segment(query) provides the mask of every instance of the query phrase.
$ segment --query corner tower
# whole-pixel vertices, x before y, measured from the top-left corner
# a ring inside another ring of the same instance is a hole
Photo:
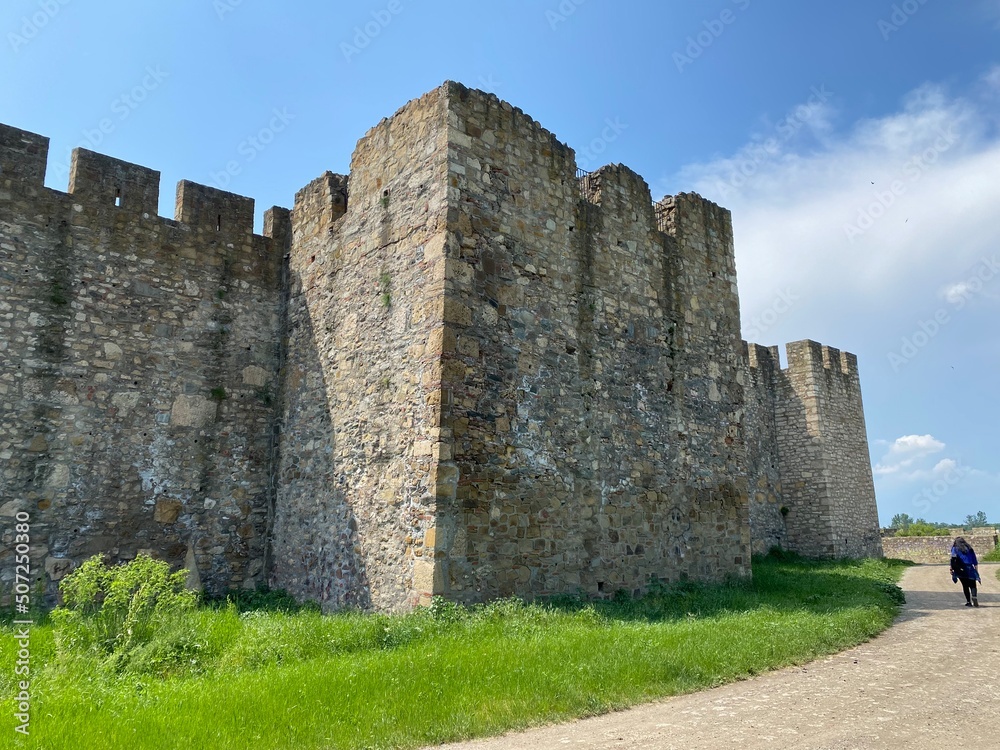
[[[774,400],[776,436],[783,497],[788,511],[786,519],[788,547],[805,555],[821,557],[882,557],[882,552],[857,361],[856,356],[809,340],[792,342],[786,346],[788,369],[776,371]]]
[[[694,195],[681,195],[654,206],[645,181],[629,169],[613,165],[578,181],[574,152],[524,113],[495,97],[449,82],[383,121],[359,142],[352,161],[346,207],[336,206],[338,176],[323,177],[297,196],[293,217],[291,320],[284,404],[285,425],[274,541],[274,583],[333,606],[353,602],[385,609],[409,606],[437,594],[468,602],[504,595],[541,595],[582,590],[593,595],[640,591],[653,580],[749,574],[749,530],[739,422],[742,400],[739,318],[729,212]]]

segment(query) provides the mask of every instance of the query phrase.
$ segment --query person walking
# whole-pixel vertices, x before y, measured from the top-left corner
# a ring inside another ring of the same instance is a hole
[[[974,550],[963,537],[956,537],[951,552],[951,570],[953,582],[961,581],[966,601],[966,606],[978,607],[977,582],[982,582],[978,570],[978,561]]]

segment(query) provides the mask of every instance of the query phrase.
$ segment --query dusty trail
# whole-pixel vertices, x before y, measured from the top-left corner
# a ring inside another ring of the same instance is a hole
[[[1000,584],[996,577],[997,565],[981,565],[980,608],[965,608],[960,585],[953,585],[945,565],[908,568],[902,582],[908,601],[897,623],[874,641],[801,667],[784,669],[749,680],[608,715],[490,739],[443,746],[450,750],[544,750],[569,747],[625,750],[697,750],[701,748],[759,750],[787,747],[799,750],[891,750],[959,747],[965,750],[1000,750]]]

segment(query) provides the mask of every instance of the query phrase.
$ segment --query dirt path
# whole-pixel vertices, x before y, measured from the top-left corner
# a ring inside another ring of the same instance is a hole
[[[967,750],[997,750],[1000,746],[1000,584],[996,577],[997,565],[981,565],[980,608],[965,608],[960,586],[952,584],[945,565],[908,568],[902,583],[908,601],[900,618],[890,630],[869,643],[802,667],[790,668],[715,689],[645,705],[622,712],[491,739],[445,746],[449,750],[540,750],[573,748],[685,750],[738,748],[742,750],[773,750],[785,747],[801,750],[878,750],[956,748]]]

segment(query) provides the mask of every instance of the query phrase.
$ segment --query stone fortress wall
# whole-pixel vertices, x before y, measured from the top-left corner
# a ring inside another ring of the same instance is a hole
[[[0,373],[0,519],[24,508],[33,513],[33,560],[46,562],[49,584],[95,551],[125,560],[144,550],[196,570],[211,591],[268,582],[333,609],[348,606],[401,610],[440,595],[468,603],[505,595],[640,592],[652,581],[750,575],[750,554],[777,545],[820,556],[881,554],[856,359],[810,341],[789,345],[789,368],[779,368],[776,349],[742,344],[730,212],[690,193],[653,202],[644,179],[620,164],[578,177],[574,152],[528,116],[494,96],[447,82],[376,125],[356,146],[349,177],[326,173],[297,193],[293,210],[269,210],[263,238],[252,234],[252,200],[182,181],[175,222],[157,217],[158,173],[77,149],[68,195],[43,187],[47,139],[0,126]],[[2,560],[10,555],[11,534],[4,528]]]
[[[159,173],[78,148],[74,153],[68,194],[43,187],[48,145],[46,138],[5,126],[0,129],[0,517],[7,521],[18,508],[31,512],[32,563],[54,582],[73,565],[100,551],[122,561],[148,549],[172,564],[185,565],[214,588],[262,584],[271,489],[270,472],[274,419],[271,390],[277,373],[282,237],[288,230],[288,211],[271,209],[264,237],[252,234],[253,201],[189,182],[178,184],[176,221],[157,216]],[[12,575],[12,524],[3,524],[2,581]]]

